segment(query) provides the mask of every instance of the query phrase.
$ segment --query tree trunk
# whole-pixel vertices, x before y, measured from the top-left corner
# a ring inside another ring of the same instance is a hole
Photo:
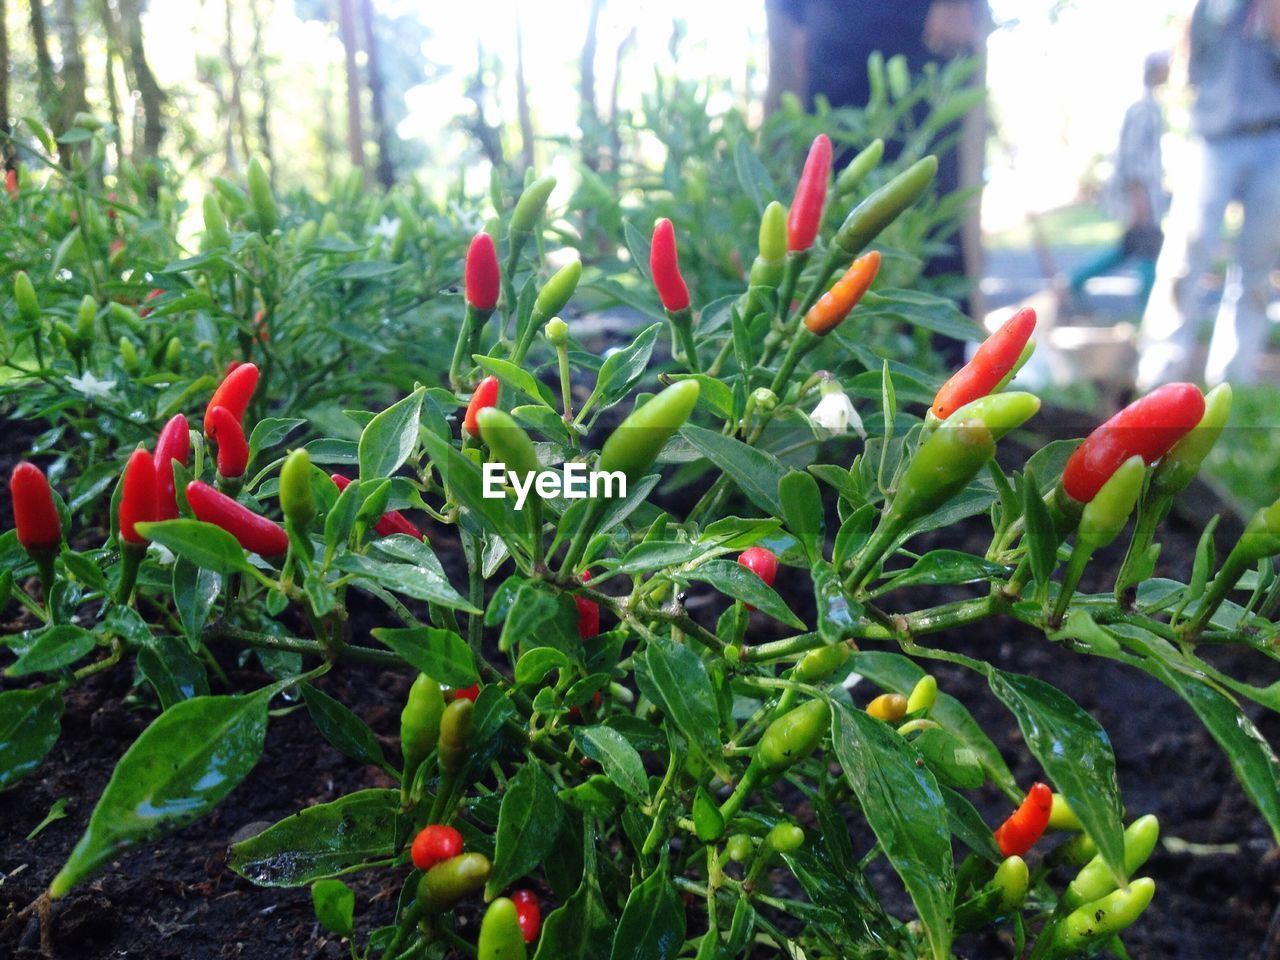
[[[76,0],[58,0],[58,21],[57,26],[62,64],[61,71],[62,89],[59,134],[71,127],[77,114],[88,111],[86,92],[86,68],[82,53],[77,23],[78,15]]]
[[[165,97],[146,60],[141,19],[141,0],[117,0],[127,51],[127,55],[143,114],[143,143],[140,157],[135,143],[135,163],[140,166],[142,161],[157,156],[165,131],[165,126],[162,114]],[[158,189],[158,183],[149,183],[149,190],[153,192]]]
[[[248,130],[242,95],[242,66],[236,61],[235,52],[232,0],[224,0],[224,26],[225,36],[224,55],[231,79],[230,96],[230,107],[227,118],[228,127],[238,136],[243,161],[247,165],[251,152],[248,136]]]
[[[477,62],[476,71],[466,90],[466,96],[475,104],[475,119],[468,125],[471,133],[476,137],[486,157],[493,166],[500,167],[506,165],[500,130],[488,123],[485,118],[485,104],[486,90],[484,82],[485,68],[485,54],[483,43],[477,38]]]
[[[257,118],[257,127],[259,138],[259,147],[268,164],[269,175],[274,179],[275,175],[275,167],[270,125],[270,113],[271,91],[264,48],[263,29],[263,18],[259,0],[251,0],[251,14],[253,22],[253,63],[257,74],[261,100],[261,106]]]
[[[620,167],[622,147],[619,120],[619,110],[620,88],[624,60],[635,44],[637,37],[637,29],[633,26],[624,39],[618,46],[615,58],[615,68],[611,90],[608,122],[611,153],[611,169],[616,170]]]
[[[5,170],[16,169],[16,158],[12,143],[12,126],[9,119],[9,89],[8,85],[9,55],[6,20],[7,14],[7,5],[5,0],[0,0],[0,135],[3,135],[3,142],[0,142],[0,164]]]
[[[39,107],[39,113],[46,124],[51,124],[59,112],[59,98],[54,76],[54,69],[48,45],[48,37],[44,11],[44,0],[29,0],[30,24],[37,65],[37,80]],[[59,147],[60,161],[66,148]],[[64,161],[64,165],[69,164],[69,151]]]
[[[606,0],[592,0],[588,20],[586,35],[580,56],[580,127],[583,137],[583,162],[590,170],[597,171],[600,165],[600,146],[598,134],[601,127],[596,95],[595,72],[599,16]]]
[[[338,15],[339,31],[345,54],[347,98],[347,143],[350,160],[353,166],[361,170],[365,169],[361,96],[361,83],[357,58],[359,46],[355,25],[353,5],[354,0],[338,0]]]
[[[522,141],[522,158],[526,169],[534,168],[534,135],[524,65],[523,36],[521,22],[517,14],[516,21],[516,51],[517,55],[516,68],[517,103],[518,115]]]
[[[384,188],[389,188],[393,185],[395,176],[390,149],[390,141],[385,112],[385,94],[375,27],[375,20],[372,0],[360,0],[367,60],[368,84],[370,92],[370,105],[373,133],[378,150],[378,160],[376,170],[377,179]]]

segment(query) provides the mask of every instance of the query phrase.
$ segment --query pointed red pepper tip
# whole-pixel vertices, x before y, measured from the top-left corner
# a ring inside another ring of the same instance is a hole
[[[581,639],[586,640],[593,638],[600,633],[600,608],[597,602],[581,597],[574,597],[578,616],[578,631]],[[581,577],[584,584],[590,581],[591,575],[589,571],[584,570]]]
[[[690,298],[687,286],[680,272],[674,227],[669,219],[661,218],[656,222],[652,239],[650,258],[650,266],[654,284],[664,308],[671,312],[678,312],[689,308]]]
[[[222,382],[215,391],[206,409],[205,417],[206,421],[214,407],[219,406],[227,408],[234,416],[237,421],[242,421],[247,410],[259,380],[259,368],[254,363],[241,363],[229,368]]]
[[[811,145],[788,216],[788,250],[793,253],[807,250],[812,246],[819,230],[832,162],[832,146],[829,138],[824,134],[819,134]]]
[[[155,463],[152,454],[142,448],[133,452],[125,468],[118,518],[120,538],[127,544],[138,546],[144,545],[149,541],[136,531],[136,523],[158,520],[157,479]]]
[[[466,301],[476,310],[493,310],[497,303],[500,293],[500,273],[495,247],[492,239],[485,231],[474,235],[469,247],[465,264],[465,291]]]
[[[43,472],[31,462],[21,462],[13,470],[10,477],[10,492],[19,543],[28,551],[46,551],[55,549],[60,545],[62,538],[61,520],[54,503],[50,486]]]
[[[474,438],[479,438],[480,432],[477,421],[477,417],[480,411],[496,404],[500,385],[498,379],[494,376],[488,376],[477,385],[468,404],[464,418],[464,430]]]
[[[179,515],[173,466],[174,459],[186,467],[190,451],[190,431],[185,415],[177,414],[168,421],[160,432],[155,449],[154,462],[157,506],[155,520],[176,519]]]
[[[539,899],[535,893],[527,888],[513,891],[510,898],[516,906],[517,914],[517,921],[524,939],[526,943],[533,943],[538,937],[541,925],[541,909]]]
[[[249,453],[248,444],[240,420],[224,406],[215,406],[209,412],[205,421],[205,434],[217,447],[217,466],[219,474],[225,478],[231,479],[241,477],[247,468]]]

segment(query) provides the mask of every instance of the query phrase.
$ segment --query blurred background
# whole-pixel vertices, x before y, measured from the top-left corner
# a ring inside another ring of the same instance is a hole
[[[1221,476],[1246,492],[1259,469],[1280,473],[1275,421],[1278,344],[1275,242],[1280,242],[1280,204],[1256,203],[1252,219],[1271,261],[1241,278],[1234,242],[1245,218],[1233,197],[1173,310],[1177,256],[1196,226],[1179,225],[1179,196],[1204,198],[1205,143],[1194,110],[1192,14],[1261,44],[1275,56],[1265,83],[1278,83],[1280,4],[1277,0],[1017,0],[672,0],[430,3],[406,0],[0,0],[0,145],[5,165],[39,181],[40,122],[59,137],[43,144],[66,167],[91,139],[106,189],[126,167],[171,196],[178,238],[192,244],[200,228],[200,198],[216,176],[240,180],[250,157],[264,157],[277,192],[299,191],[322,205],[344,186],[405,190],[471,232],[484,223],[495,184],[518,182],[528,168],[556,174],[572,209],[596,211],[564,226],[580,248],[593,234],[622,236],[621,221],[659,187],[710,235],[698,241],[705,303],[754,242],[754,216],[772,183],[771,145],[788,171],[777,195],[786,202],[807,139],[828,129],[844,164],[875,135],[887,138],[889,159],[937,150],[952,158],[939,181],[949,194],[930,229],[922,282],[955,298],[972,318],[992,328],[1015,306],[1031,302],[1041,310],[1041,348],[1024,377],[1059,401],[1102,412],[1132,392],[1140,360],[1176,343],[1179,363],[1147,371],[1150,383],[1177,376],[1213,381],[1220,300],[1252,305],[1254,341],[1241,336],[1218,363],[1238,385],[1239,438],[1220,453]],[[715,219],[713,201],[725,180],[760,188],[743,216]],[[1280,105],[1275,117],[1248,115],[1239,128],[1264,148],[1275,141]],[[371,227],[391,239],[401,220],[390,207]],[[1280,151],[1254,164],[1280,183]],[[732,146],[746,136],[764,164]]]

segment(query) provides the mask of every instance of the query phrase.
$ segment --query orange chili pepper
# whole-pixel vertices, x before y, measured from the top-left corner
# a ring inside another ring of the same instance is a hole
[[[1035,327],[1036,315],[1033,309],[1025,308],[1018,311],[979,346],[972,359],[948,379],[935,396],[931,410],[939,420],[945,420],[961,406],[991,393],[1017,362]]]
[[[1022,803],[993,834],[1003,857],[1024,856],[1042,835],[1047,827],[1053,804],[1052,790],[1046,785],[1038,782],[1033,785]]]
[[[877,274],[881,260],[880,252],[873,250],[854,261],[842,277],[813,306],[804,317],[804,324],[811,333],[824,337],[842,323],[869,288]]]

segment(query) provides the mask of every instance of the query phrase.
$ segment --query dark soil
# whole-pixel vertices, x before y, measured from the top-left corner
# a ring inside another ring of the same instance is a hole
[[[1134,960],[1257,960],[1280,956],[1272,920],[1280,914],[1280,868],[1266,824],[1247,801],[1225,757],[1178,698],[1142,672],[1068,652],[1014,622],[998,621],[929,638],[933,644],[987,658],[1004,669],[1029,673],[1052,682],[1094,715],[1112,736],[1128,813],[1158,813],[1166,841],[1176,837],[1176,851],[1162,845],[1144,870],[1158,881],[1156,902],[1125,938]],[[201,960],[220,958],[346,957],[348,948],[317,927],[307,889],[257,889],[225,868],[229,842],[305,807],[361,788],[390,785],[384,774],[343,757],[318,736],[305,710],[285,708],[272,719],[262,763],[212,815],[160,842],[129,851],[54,907],[44,930],[51,956],[62,958],[131,958]],[[155,713],[148,700],[138,697],[130,669],[98,675],[68,696],[61,740],[34,775],[0,796],[0,957],[28,960],[41,956],[41,926],[27,908],[44,890],[80,835],[114,764]],[[409,676],[348,664],[318,684],[360,714],[395,756],[398,718]],[[1041,776],[1011,717],[973,673],[941,664],[936,671],[944,688],[966,703],[1006,756],[1021,784]],[[391,919],[402,876],[388,870],[347,878],[356,891],[360,936]],[[1200,526],[1175,517],[1167,527],[1162,570],[1186,577]],[[985,521],[975,520],[911,545],[920,550],[944,545],[982,552]],[[1273,662],[1224,650],[1219,665],[1255,683],[1277,679]],[[956,953],[974,959],[1012,956],[1011,942],[998,934],[962,940]],[[250,689],[266,681],[257,668],[239,667],[227,650],[218,651],[237,689]],[[432,529],[432,542],[451,573],[458,568],[454,531]],[[787,596],[809,596],[808,578],[803,570],[783,570],[778,586]],[[989,822],[997,822],[1008,808],[990,787],[975,798]],[[70,797],[69,815],[25,840],[56,800]],[[972,587],[893,598],[898,604],[937,603]],[[896,908],[909,909],[894,878],[883,871],[876,880]],[[1269,741],[1280,735],[1280,718],[1251,710]],[[706,623],[716,612],[694,594],[689,604]],[[757,616],[751,636],[767,640],[775,625]],[[870,846],[869,833],[855,829],[855,843],[861,852]]]

